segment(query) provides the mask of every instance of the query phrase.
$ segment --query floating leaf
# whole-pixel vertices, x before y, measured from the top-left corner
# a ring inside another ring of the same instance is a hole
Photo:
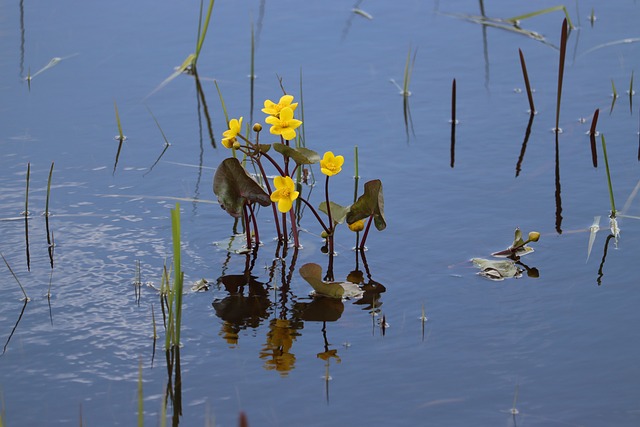
[[[349,211],[350,206],[344,207],[334,202],[330,202],[331,213],[332,219],[335,224],[339,224],[343,223]],[[319,206],[319,210],[327,215],[326,202],[321,202]]]
[[[382,184],[380,180],[376,179],[368,182],[364,184],[364,193],[351,207],[349,212],[346,217],[347,224],[352,224],[359,220],[367,218],[373,215],[376,228],[380,231],[386,229],[386,222],[384,216],[384,201],[382,189]]]
[[[317,295],[320,295],[335,298],[361,298],[364,292],[356,285],[350,282],[338,283],[327,283],[322,281],[322,268],[318,264],[312,263],[307,263],[300,268],[299,271],[300,275],[310,284],[315,291]]]
[[[236,158],[226,158],[220,165],[216,171],[213,184],[213,191],[216,195],[222,208],[232,216],[238,218],[242,216],[243,208],[246,203],[251,203],[256,202],[263,206],[269,206],[271,203],[270,197],[256,181],[250,177],[240,163]]]
[[[210,286],[209,282],[204,278],[202,278],[194,283],[191,288],[191,291],[196,292],[201,292],[208,291]]]
[[[274,149],[278,152],[293,159],[298,165],[303,164],[314,164],[320,162],[320,158],[319,154],[312,150],[302,147],[298,147],[296,148],[285,145],[285,144],[278,143],[273,145]]]
[[[500,281],[506,278],[520,277],[523,270],[517,267],[513,261],[509,260],[490,260],[478,258],[474,258],[471,260],[476,267],[480,268],[480,275],[494,281]]]

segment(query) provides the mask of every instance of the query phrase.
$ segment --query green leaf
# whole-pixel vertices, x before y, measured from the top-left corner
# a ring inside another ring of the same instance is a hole
[[[343,223],[349,211],[350,206],[344,207],[334,202],[330,202],[330,204],[332,219],[335,224],[339,224]],[[321,202],[319,206],[319,210],[324,213],[328,215],[327,210],[326,202]]]
[[[347,224],[352,224],[359,220],[367,218],[373,215],[376,228],[380,231],[386,229],[386,222],[384,216],[384,201],[381,181],[377,179],[368,182],[364,184],[364,193],[351,207],[349,212],[346,217]]]
[[[298,270],[302,278],[310,284],[315,291],[317,295],[325,296],[335,298],[361,298],[363,295],[363,291],[355,284],[349,282],[339,283],[327,283],[322,281],[322,268],[318,264],[312,263],[307,263]]]
[[[236,158],[226,158],[220,165],[216,171],[213,183],[213,191],[216,195],[222,208],[232,216],[238,218],[242,216],[243,210],[243,206],[248,203],[256,202],[263,206],[269,206],[271,203],[270,197],[256,181],[250,177],[240,163]]]
[[[514,240],[512,246],[514,248],[516,248],[524,244],[524,240],[522,238],[522,233],[520,229],[518,228],[517,227],[514,233]]]
[[[319,154],[312,150],[302,147],[294,148],[281,143],[273,144],[274,150],[280,153],[285,156],[287,156],[294,160],[298,165],[303,164],[314,164],[320,162],[320,158]]]
[[[267,153],[270,149],[272,145],[270,144],[259,144],[259,149],[260,153]]]

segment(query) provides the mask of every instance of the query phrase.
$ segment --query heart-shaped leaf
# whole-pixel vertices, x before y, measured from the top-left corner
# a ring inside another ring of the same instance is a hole
[[[351,207],[349,212],[346,217],[347,224],[352,224],[359,220],[367,218],[373,215],[376,228],[380,231],[386,229],[386,222],[384,216],[384,201],[381,181],[377,179],[365,183],[364,188],[364,193]]]
[[[330,204],[332,219],[335,224],[339,224],[343,223],[349,211],[350,206],[344,207],[334,202],[330,202]],[[327,215],[327,209],[326,202],[321,202],[319,206],[319,210]]]
[[[320,162],[320,158],[319,154],[312,150],[302,147],[294,148],[281,143],[277,143],[273,145],[274,150],[284,155],[289,157],[295,161],[297,165],[304,164],[314,164]]]
[[[356,285],[350,282],[338,283],[327,283],[322,281],[322,267],[314,263],[309,263],[302,266],[299,270],[301,276],[312,286],[316,293],[316,295],[320,295],[335,298],[361,298],[364,292]]]
[[[263,206],[269,206],[271,203],[270,197],[256,181],[250,177],[240,163],[236,158],[226,158],[219,166],[214,176],[213,187],[213,191],[216,195],[222,208],[232,216],[238,218],[242,216],[243,210],[243,206],[247,203],[251,203],[256,202]]]

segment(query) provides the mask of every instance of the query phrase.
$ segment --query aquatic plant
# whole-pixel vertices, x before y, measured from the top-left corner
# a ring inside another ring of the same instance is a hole
[[[7,260],[2,253],[3,252],[0,252],[0,256],[3,260],[6,266],[18,284],[24,296],[23,301],[27,302],[31,299],[28,297],[26,292],[23,286],[19,280],[17,276],[11,267]]]
[[[285,93],[277,102],[267,99],[262,110],[267,116],[264,123],[270,125],[269,134],[281,137],[280,141],[270,144],[261,144],[260,137],[263,127],[257,122],[246,135],[242,133],[242,117],[229,120],[227,130],[223,132],[223,146],[232,150],[233,156],[222,161],[214,176],[213,189],[222,208],[235,218],[242,219],[246,235],[246,249],[258,248],[260,244],[257,221],[257,205],[267,207],[272,206],[274,224],[280,242],[288,243],[287,222],[288,213],[295,248],[300,248],[298,237],[298,222],[293,209],[294,203],[301,203],[309,208],[322,229],[322,237],[327,240],[325,247],[330,255],[329,276],[330,278],[336,227],[345,221],[356,228],[369,218],[359,249],[363,249],[371,221],[380,231],[386,227],[381,181],[371,180],[365,184],[364,194],[350,206],[344,207],[332,201],[329,192],[329,179],[342,171],[344,157],[327,150],[322,156],[298,143],[294,146],[290,141],[299,140],[298,130],[302,127],[304,121],[294,118],[298,105],[293,96]],[[321,172],[326,176],[324,200],[317,208],[302,196],[299,170],[305,165],[319,164]],[[270,181],[264,166],[269,164],[276,172],[276,176]],[[242,164],[235,156],[238,152],[244,156]],[[271,149],[281,155],[280,162],[273,153]],[[320,217],[319,212],[326,213],[326,220]],[[298,177],[297,181],[293,180],[294,175]]]
[[[560,48],[559,63],[558,79],[557,96],[556,111],[555,126],[554,131],[557,134],[562,132],[559,126],[560,108],[562,94],[563,80],[564,70],[566,51],[566,47],[568,34],[567,23],[567,19],[565,18],[562,23],[561,38]]]

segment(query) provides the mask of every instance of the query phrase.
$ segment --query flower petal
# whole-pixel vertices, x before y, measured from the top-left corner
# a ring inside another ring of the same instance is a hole
[[[286,189],[289,190],[290,193],[293,193],[295,190],[295,185],[291,177],[287,176],[283,178],[283,183]]]
[[[283,213],[285,213],[289,211],[292,207],[292,201],[288,198],[280,198],[278,202],[278,210]]]
[[[277,176],[273,178],[274,184],[274,186],[279,190],[283,188],[286,188],[286,178],[281,176]]]
[[[332,176],[334,175],[334,171],[331,170],[326,168],[321,167],[321,172],[326,175],[328,176]]]
[[[296,131],[290,128],[281,128],[279,134],[281,134],[285,140],[292,140],[296,138]],[[270,133],[274,133],[273,131]]]
[[[232,148],[234,141],[235,143],[235,138],[223,138],[221,142],[224,147],[229,149]]]
[[[293,100],[295,98],[291,95],[284,95],[280,98],[279,103],[279,105],[283,106],[281,107],[289,106]]]
[[[280,110],[280,116],[279,116],[281,121],[288,121],[293,119],[293,110],[289,107],[285,107]]]

